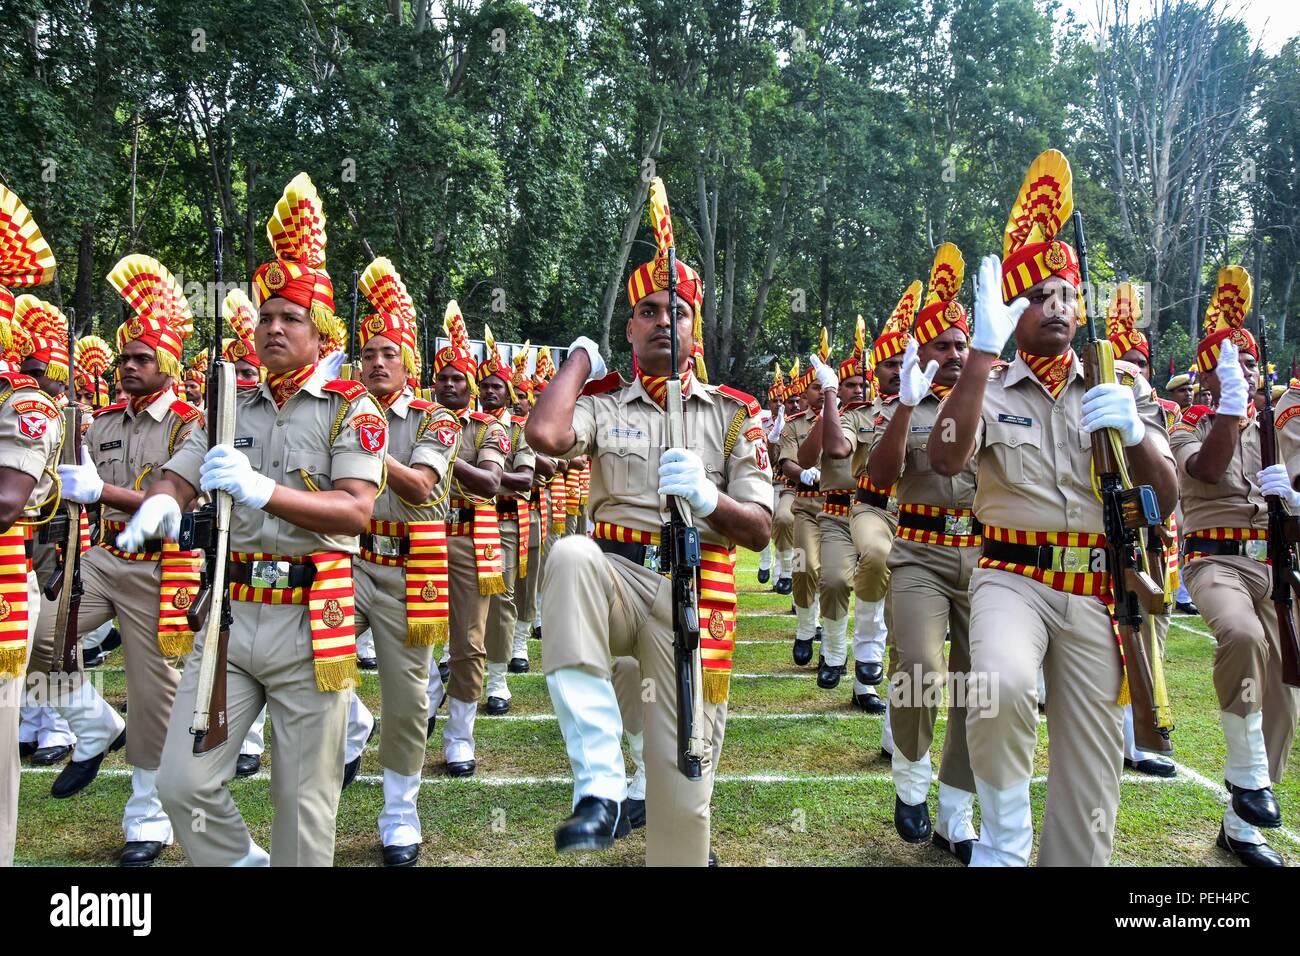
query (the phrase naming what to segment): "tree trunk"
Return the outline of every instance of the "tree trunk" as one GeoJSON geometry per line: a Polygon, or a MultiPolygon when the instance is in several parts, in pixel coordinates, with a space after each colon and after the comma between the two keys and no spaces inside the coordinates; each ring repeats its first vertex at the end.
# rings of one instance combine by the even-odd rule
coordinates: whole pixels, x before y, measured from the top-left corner
{"type": "Polygon", "coordinates": [[[92,327],[93,317],[93,297],[96,275],[94,255],[95,230],[93,221],[89,218],[83,222],[78,242],[77,257],[77,270],[74,299],[75,314],[74,319],[79,335],[84,334],[92,327]]]}

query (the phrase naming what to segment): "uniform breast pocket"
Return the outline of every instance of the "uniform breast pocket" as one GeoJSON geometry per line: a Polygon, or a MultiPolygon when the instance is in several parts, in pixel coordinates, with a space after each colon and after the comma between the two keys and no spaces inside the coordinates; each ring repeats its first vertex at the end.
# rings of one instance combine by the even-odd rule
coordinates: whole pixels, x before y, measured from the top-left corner
{"type": "Polygon", "coordinates": [[[236,449],[245,454],[254,470],[260,473],[264,471],[264,447],[262,443],[250,438],[241,438],[237,437],[234,444],[236,449]]]}
{"type": "Polygon", "coordinates": [[[615,495],[632,493],[642,488],[651,480],[649,471],[650,447],[648,440],[623,438],[608,446],[601,446],[597,457],[603,480],[607,489],[615,495]]]}
{"type": "Polygon", "coordinates": [[[915,473],[932,473],[929,457],[928,446],[931,436],[929,432],[923,433],[912,433],[909,437],[905,467],[907,471],[915,473]]]}
{"type": "Polygon", "coordinates": [[[107,451],[100,451],[96,456],[96,463],[99,474],[103,481],[109,484],[120,487],[130,487],[134,479],[135,475],[128,475],[128,469],[123,450],[119,449],[107,451]]]}
{"type": "Polygon", "coordinates": [[[328,453],[312,449],[298,449],[288,448],[285,452],[284,470],[287,476],[295,477],[309,489],[318,490],[327,490],[331,488],[330,473],[331,458],[328,453]]]}
{"type": "Polygon", "coordinates": [[[1026,425],[999,422],[986,425],[986,445],[995,458],[1008,481],[1017,484],[1036,484],[1043,480],[1043,463],[1041,459],[1042,429],[1037,423],[1026,425]]]}

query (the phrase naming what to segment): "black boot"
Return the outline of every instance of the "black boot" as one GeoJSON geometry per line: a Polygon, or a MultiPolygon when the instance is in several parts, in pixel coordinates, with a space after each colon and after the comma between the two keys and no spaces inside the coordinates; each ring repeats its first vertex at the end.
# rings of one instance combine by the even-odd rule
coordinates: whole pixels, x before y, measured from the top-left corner
{"type": "Polygon", "coordinates": [[[106,751],[84,761],[70,761],[63,769],[52,785],[51,795],[56,798],[68,798],[81,791],[94,780],[107,753],[121,749],[126,744],[126,733],[125,728],[106,751]]]}
{"type": "Polygon", "coordinates": [[[812,649],[813,643],[811,639],[805,640],[801,640],[796,638],[794,642],[792,655],[794,663],[799,666],[804,666],[810,663],[812,658],[812,649]]]}
{"type": "Polygon", "coordinates": [[[65,745],[46,747],[35,750],[31,755],[31,764],[39,766],[50,766],[60,763],[72,753],[72,747],[65,745]]]}
{"type": "Polygon", "coordinates": [[[1173,778],[1176,773],[1176,768],[1173,762],[1161,757],[1154,757],[1133,761],[1126,757],[1124,761],[1124,767],[1138,773],[1163,778],[1173,778]]]}
{"type": "Polygon", "coordinates": [[[954,843],[935,832],[932,838],[933,845],[957,858],[965,866],[969,866],[975,840],[970,839],[954,843]]]}
{"type": "Polygon", "coordinates": [[[345,764],[341,788],[341,791],[346,789],[352,783],[356,776],[360,766],[361,760],[361,756],[359,755],[351,761],[345,764]]]}
{"type": "Polygon", "coordinates": [[[613,845],[620,815],[620,807],[617,802],[588,795],[580,800],[571,815],[555,830],[555,846],[558,854],[607,849],[613,845]]]}
{"type": "Polygon", "coordinates": [[[864,662],[855,662],[855,675],[858,682],[862,684],[874,686],[880,684],[883,680],[883,662],[864,662]]]}
{"type": "Polygon", "coordinates": [[[437,665],[442,682],[445,687],[449,685],[450,677],[450,667],[449,662],[439,662],[437,665]]]}
{"type": "Polygon", "coordinates": [[[1281,809],[1270,786],[1253,790],[1238,787],[1229,783],[1228,788],[1232,795],[1232,806],[1235,813],[1245,822],[1256,827],[1266,829],[1279,828],[1282,824],[1281,809]]]}
{"type": "Polygon", "coordinates": [[[132,841],[126,843],[120,856],[119,865],[123,867],[143,867],[150,866],[159,858],[162,848],[162,843],[157,841],[132,841]]]}
{"type": "Polygon", "coordinates": [[[1226,831],[1222,825],[1215,843],[1220,848],[1232,853],[1244,865],[1250,867],[1269,868],[1284,867],[1285,863],[1280,854],[1266,843],[1262,844],[1253,844],[1236,841],[1226,835],[1226,831]]]}
{"type": "Polygon", "coordinates": [[[246,777],[254,775],[259,772],[261,763],[261,756],[258,754],[240,754],[237,759],[236,768],[236,777],[246,777]]]}
{"type": "Polygon", "coordinates": [[[513,658],[509,661],[508,668],[508,672],[514,674],[528,673],[530,669],[530,663],[528,659],[524,658],[513,658]]]}
{"type": "Polygon", "coordinates": [[[923,802],[915,806],[905,804],[896,795],[894,818],[896,830],[901,838],[906,842],[916,844],[927,842],[931,839],[932,829],[927,803],[923,802]]]}
{"type": "Polygon", "coordinates": [[[498,716],[506,714],[510,708],[510,703],[508,699],[492,696],[487,699],[485,710],[486,714],[494,716],[498,716]]]}
{"type": "Polygon", "coordinates": [[[870,714],[881,714],[885,713],[886,707],[884,700],[877,694],[860,693],[854,692],[852,699],[852,705],[857,707],[870,714]]]}
{"type": "Polygon", "coordinates": [[[758,582],[761,584],[765,584],[770,580],[771,574],[770,568],[759,568],[757,576],[758,582]]]}
{"type": "Polygon", "coordinates": [[[792,578],[788,577],[783,577],[778,579],[773,588],[773,592],[780,594],[790,594],[792,591],[792,578]]]}
{"type": "Polygon", "coordinates": [[[824,689],[833,689],[838,686],[841,678],[846,672],[846,665],[828,665],[823,658],[820,665],[817,677],[818,687],[824,689]]]}
{"type": "Polygon", "coordinates": [[[384,867],[403,867],[414,866],[418,858],[419,844],[402,846],[383,846],[384,867]]]}

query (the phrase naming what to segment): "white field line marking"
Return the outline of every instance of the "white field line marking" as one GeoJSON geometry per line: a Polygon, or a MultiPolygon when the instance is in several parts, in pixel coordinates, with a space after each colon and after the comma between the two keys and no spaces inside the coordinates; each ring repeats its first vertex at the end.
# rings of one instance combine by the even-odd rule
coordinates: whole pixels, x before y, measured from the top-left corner
{"type": "MultiPolygon", "coordinates": [[[[812,669],[798,673],[732,673],[732,679],[801,679],[814,681],[816,675],[812,669]]],[[[541,671],[531,671],[526,673],[509,675],[509,680],[545,678],[541,671]]],[[[124,673],[124,667],[107,667],[101,666],[85,672],[92,675],[97,672],[102,673],[124,673]]],[[[378,671],[359,671],[361,677],[365,680],[378,681],[378,671]]],[[[757,643],[779,643],[777,642],[753,642],[757,643]]]]}

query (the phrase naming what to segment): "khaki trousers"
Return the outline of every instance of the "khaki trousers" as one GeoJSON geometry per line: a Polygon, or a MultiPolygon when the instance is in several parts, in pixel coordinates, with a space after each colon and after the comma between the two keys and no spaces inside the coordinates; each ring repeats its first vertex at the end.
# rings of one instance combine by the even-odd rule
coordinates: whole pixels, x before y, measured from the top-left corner
{"type": "Polygon", "coordinates": [[[526,575],[516,580],[514,601],[516,620],[525,622],[531,627],[536,615],[536,597],[538,590],[538,583],[543,572],[543,559],[540,534],[540,519],[536,505],[530,506],[528,564],[526,575]]]}
{"type": "Polygon", "coordinates": [[[1187,586],[1217,641],[1213,667],[1213,679],[1221,710],[1243,717],[1260,710],[1271,779],[1280,781],[1285,771],[1300,713],[1300,691],[1281,682],[1280,642],[1274,607],[1270,598],[1271,578],[1269,566],[1244,556],[1205,556],[1189,561],[1183,570],[1187,586]]]}
{"type": "Polygon", "coordinates": [[[820,533],[818,523],[821,503],[816,499],[802,499],[816,503],[811,506],[801,506],[793,510],[794,524],[795,551],[792,594],[796,606],[804,608],[812,607],[817,598],[820,581],[821,560],[820,551],[820,533]]]}
{"type": "Polygon", "coordinates": [[[858,562],[858,554],[854,545],[849,518],[831,515],[823,512],[818,517],[820,560],[820,612],[823,619],[837,620],[848,616],[853,583],[858,562]]]}
{"type": "Polygon", "coordinates": [[[1030,780],[1036,743],[1038,668],[1042,666],[1046,683],[1050,770],[1038,861],[1043,866],[1105,866],[1112,853],[1123,756],[1123,709],[1115,703],[1121,686],[1122,670],[1107,608],[1097,597],[1068,595],[1013,572],[976,568],[971,577],[970,653],[972,673],[968,680],[967,738],[973,775],[1001,790],[1030,780]],[[989,706],[977,706],[975,682],[986,683],[989,706]]]}
{"type": "Polygon", "coordinates": [[[650,682],[640,697],[643,714],[647,821],[646,864],[706,866],[709,845],[714,739],[722,737],[726,708],[705,703],[703,735],[706,749],[700,781],[688,781],[677,769],[676,712],[677,705],[671,617],[671,588],[667,578],[622,558],[603,554],[593,540],[577,535],[558,542],[542,583],[543,669],[548,675],[560,669],[577,667],[610,681],[612,658],[635,657],[642,677],[650,682]]]}
{"type": "Polygon", "coordinates": [[[850,515],[851,533],[858,558],[854,581],[854,590],[856,597],[864,601],[873,602],[884,599],[888,590],[890,577],[888,559],[894,540],[898,521],[897,516],[857,501],[850,515]]]}
{"type": "MultiPolygon", "coordinates": [[[[640,667],[636,658],[629,656],[614,657],[612,664],[612,678],[623,724],[624,733],[635,735],[644,733],[644,708],[643,695],[649,692],[642,680],[640,667]]],[[[713,774],[717,773],[722,749],[728,704],[710,705],[706,700],[705,705],[706,712],[715,707],[712,747],[713,774]]]]}
{"type": "Polygon", "coordinates": [[[948,701],[948,720],[938,778],[942,783],[970,793],[975,790],[966,737],[965,677],[970,672],[970,578],[979,556],[979,548],[961,548],[899,540],[894,544],[889,562],[891,574],[886,610],[894,651],[894,671],[891,685],[889,717],[895,744],[909,761],[917,761],[929,751],[938,714],[950,679],[954,685],[948,701]],[[949,658],[945,665],[944,648],[945,636],[951,639],[949,658]]]}
{"type": "Polygon", "coordinates": [[[519,529],[517,520],[499,522],[505,591],[490,597],[488,614],[485,627],[485,647],[487,661],[494,663],[507,663],[511,656],[514,626],[517,616],[516,601],[519,529]]]}
{"type": "MultiPolygon", "coordinates": [[[[24,701],[26,680],[19,678],[0,678],[0,867],[10,867],[13,862],[16,843],[21,766],[19,752],[18,729],[20,709],[24,701]]],[[[36,572],[29,570],[27,578],[28,620],[28,664],[31,668],[31,651],[42,600],[36,572]]]]}
{"type": "Polygon", "coordinates": [[[411,646],[406,643],[408,627],[405,598],[405,568],[376,565],[357,557],[353,562],[355,589],[355,624],[358,635],[370,627],[373,634],[380,686],[382,719],[380,728],[379,761],[384,768],[405,776],[418,775],[424,764],[428,713],[428,685],[432,646],[411,646]]]}
{"type": "Polygon", "coordinates": [[[203,640],[201,633],[187,659],[169,727],[157,781],[159,796],[191,863],[197,866],[226,866],[238,862],[251,851],[251,836],[229,791],[242,741],[264,705],[272,722],[270,794],[274,811],[270,853],[272,866],[329,866],[333,864],[337,812],[343,773],[344,742],[351,691],[323,692],[317,690],[311,647],[307,606],[232,602],[233,616],[228,649],[227,690],[228,740],[204,755],[194,755],[190,727],[196,699],[203,640]]]}
{"type": "Polygon", "coordinates": [[[458,700],[477,704],[482,693],[486,656],[484,641],[490,598],[479,593],[477,570],[472,534],[448,536],[448,564],[450,596],[449,658],[450,676],[448,695],[458,700]]]}
{"type": "MultiPolygon", "coordinates": [[[[83,596],[79,607],[78,632],[82,637],[116,617],[121,638],[129,706],[126,716],[126,760],[130,765],[147,770],[159,769],[171,711],[182,676],[158,646],[161,565],[159,561],[133,561],[115,557],[100,547],[93,547],[82,556],[83,596]]],[[[44,614],[38,624],[30,673],[48,672],[55,642],[53,613],[44,614]]],[[[73,678],[68,690],[75,688],[84,675],[73,678]]],[[[184,719],[188,722],[192,715],[187,712],[184,719]]]]}
{"type": "Polygon", "coordinates": [[[795,499],[795,494],[787,489],[780,489],[774,513],[772,528],[772,539],[778,553],[791,550],[795,547],[794,532],[794,521],[792,506],[795,499]]]}

